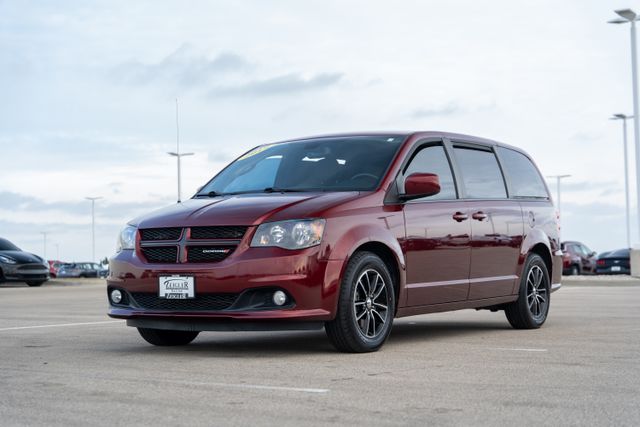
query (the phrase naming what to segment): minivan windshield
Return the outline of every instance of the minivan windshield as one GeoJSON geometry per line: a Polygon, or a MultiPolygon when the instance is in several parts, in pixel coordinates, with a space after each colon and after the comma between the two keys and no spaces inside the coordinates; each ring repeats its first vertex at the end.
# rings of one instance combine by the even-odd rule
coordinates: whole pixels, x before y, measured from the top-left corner
{"type": "Polygon", "coordinates": [[[397,135],[385,135],[383,136],[351,136],[318,138],[259,146],[234,161],[202,188],[196,196],[209,196],[261,192],[342,191],[373,191],[378,185],[405,138],[397,135]]]}

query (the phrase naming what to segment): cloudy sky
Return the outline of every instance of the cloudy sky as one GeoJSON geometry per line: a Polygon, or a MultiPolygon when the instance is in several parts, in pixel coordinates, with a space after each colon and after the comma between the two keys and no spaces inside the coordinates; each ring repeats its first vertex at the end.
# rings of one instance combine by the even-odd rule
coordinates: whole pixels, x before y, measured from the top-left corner
{"type": "MultiPolygon", "coordinates": [[[[165,153],[175,149],[175,97],[180,101],[181,149],[197,153],[184,160],[183,192],[190,195],[235,155],[257,144],[319,133],[365,130],[445,130],[483,136],[522,147],[533,155],[545,175],[570,174],[562,194],[563,238],[580,240],[599,251],[625,246],[623,153],[621,123],[608,120],[612,113],[632,113],[628,25],[607,25],[615,9],[640,5],[608,0],[466,1],[227,1],[97,1],[0,1],[0,235],[37,254],[44,252],[42,231],[48,232],[47,256],[75,261],[91,258],[90,205],[85,196],[104,196],[96,205],[98,258],[113,254],[118,229],[135,215],[176,202],[175,160],[165,153]]],[[[634,224],[632,241],[640,241],[634,224]]]]}

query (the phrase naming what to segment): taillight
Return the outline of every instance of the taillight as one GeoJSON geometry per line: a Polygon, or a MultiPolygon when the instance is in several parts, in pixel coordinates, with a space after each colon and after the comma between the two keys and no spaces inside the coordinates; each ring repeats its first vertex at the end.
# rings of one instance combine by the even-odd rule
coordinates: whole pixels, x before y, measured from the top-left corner
{"type": "Polygon", "coordinates": [[[597,265],[600,266],[604,266],[605,264],[605,260],[597,260],[597,265]]]}

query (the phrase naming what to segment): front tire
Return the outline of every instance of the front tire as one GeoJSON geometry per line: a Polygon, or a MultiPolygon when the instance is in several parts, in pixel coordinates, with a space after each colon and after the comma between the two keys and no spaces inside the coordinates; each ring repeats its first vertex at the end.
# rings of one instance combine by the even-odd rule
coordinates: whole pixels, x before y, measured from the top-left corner
{"type": "Polygon", "coordinates": [[[546,320],[550,305],[550,283],[549,274],[546,265],[541,257],[536,254],[530,254],[525,263],[521,280],[518,299],[506,306],[505,311],[507,319],[514,329],[538,329],[546,320]]]}
{"type": "Polygon", "coordinates": [[[186,345],[192,342],[198,335],[200,331],[190,331],[168,330],[145,328],[137,328],[140,335],[149,343],[158,346],[177,346],[186,345]]]}
{"type": "Polygon", "coordinates": [[[336,316],[334,320],[325,323],[325,331],[330,341],[337,350],[344,352],[359,353],[376,351],[383,345],[390,333],[395,312],[395,295],[392,277],[385,263],[376,255],[370,252],[357,252],[348,264],[342,281],[336,316]]]}
{"type": "Polygon", "coordinates": [[[31,287],[37,287],[41,286],[44,282],[45,281],[27,281],[26,284],[31,287]]]}

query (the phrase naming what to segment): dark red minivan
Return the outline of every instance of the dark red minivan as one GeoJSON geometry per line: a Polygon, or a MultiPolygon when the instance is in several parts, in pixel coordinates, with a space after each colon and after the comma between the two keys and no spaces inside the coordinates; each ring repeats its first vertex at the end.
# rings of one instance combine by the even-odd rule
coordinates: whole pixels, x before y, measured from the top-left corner
{"type": "Polygon", "coordinates": [[[437,132],[344,134],[314,137],[259,146],[233,161],[189,200],[132,220],[120,233],[118,253],[111,258],[108,282],[109,316],[125,319],[150,343],[157,345],[185,345],[203,331],[302,329],[324,328],[335,348],[349,352],[377,351],[388,337],[395,317],[471,308],[503,310],[513,328],[539,328],[547,319],[551,293],[560,287],[562,268],[558,219],[543,178],[528,155],[517,148],[475,137],[437,132]]]}

